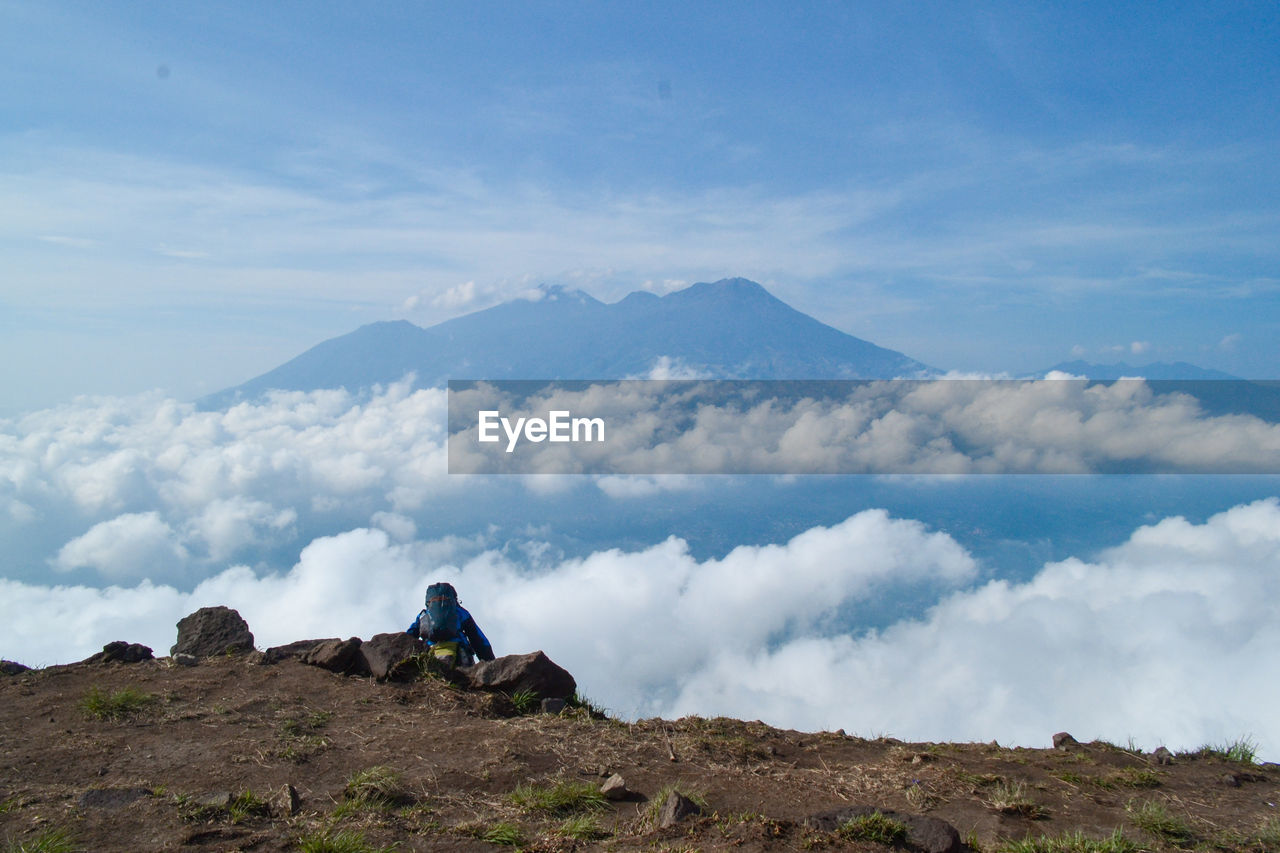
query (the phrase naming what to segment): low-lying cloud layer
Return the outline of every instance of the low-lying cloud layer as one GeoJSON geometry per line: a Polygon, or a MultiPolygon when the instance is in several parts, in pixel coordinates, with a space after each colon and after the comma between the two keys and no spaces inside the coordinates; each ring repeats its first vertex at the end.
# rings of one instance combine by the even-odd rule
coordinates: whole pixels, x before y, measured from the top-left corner
{"type": "Polygon", "coordinates": [[[675,537],[637,552],[611,550],[534,569],[489,549],[455,567],[424,572],[458,552],[456,541],[395,543],[384,530],[358,529],[311,542],[289,573],[263,576],[237,566],[203,582],[190,594],[145,581],[131,588],[45,587],[0,580],[7,616],[0,623],[0,645],[7,654],[41,664],[83,657],[113,638],[147,642],[162,651],[173,641],[175,620],[199,605],[226,603],[245,614],[262,646],[307,637],[361,635],[399,629],[412,619],[425,584],[440,578],[454,582],[501,654],[542,648],[575,673],[585,694],[625,715],[727,714],[805,729],[836,729],[917,739],[988,740],[1042,746],[1053,731],[1186,749],[1250,735],[1274,756],[1280,735],[1272,710],[1280,700],[1280,685],[1264,676],[1280,651],[1280,502],[1274,498],[1234,508],[1197,525],[1175,517],[1136,530],[1128,541],[1090,561],[1072,559],[1047,565],[1026,584],[993,581],[974,587],[975,562],[951,537],[878,510],[865,511],[831,527],[814,527],[783,544],[739,547],[721,559],[695,560],[675,537]],[[921,619],[899,621],[880,633],[847,634],[848,611],[872,605],[901,586],[935,585],[939,602],[921,619]]]}
{"type": "MultiPolygon", "coordinates": [[[[801,383],[789,382],[643,381],[601,382],[586,388],[568,382],[532,392],[526,382],[450,383],[449,467],[453,473],[635,474],[762,474],[1280,473],[1280,425],[1247,414],[1209,416],[1192,395],[1138,379],[1101,384],[1066,378],[1034,381],[972,380],[801,383]]],[[[1270,390],[1240,383],[1201,383],[1220,397],[1226,388],[1246,402],[1250,393],[1270,394],[1270,390]]]]}

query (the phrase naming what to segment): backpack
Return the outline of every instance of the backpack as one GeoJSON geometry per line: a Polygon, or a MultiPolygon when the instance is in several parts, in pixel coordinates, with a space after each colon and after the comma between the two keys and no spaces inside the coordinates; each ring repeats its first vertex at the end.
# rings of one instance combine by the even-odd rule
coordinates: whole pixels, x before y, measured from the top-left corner
{"type": "Polygon", "coordinates": [[[425,609],[419,623],[419,636],[431,643],[453,641],[459,640],[461,636],[461,621],[460,608],[455,589],[449,583],[436,583],[428,587],[426,593],[425,609]]]}

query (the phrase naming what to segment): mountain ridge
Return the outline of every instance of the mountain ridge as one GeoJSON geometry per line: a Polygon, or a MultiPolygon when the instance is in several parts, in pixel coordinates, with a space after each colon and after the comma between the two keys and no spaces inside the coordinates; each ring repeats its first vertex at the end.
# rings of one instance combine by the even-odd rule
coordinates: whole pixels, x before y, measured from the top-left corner
{"type": "Polygon", "coordinates": [[[353,390],[394,382],[413,372],[419,387],[441,386],[447,379],[596,379],[645,377],[659,364],[673,365],[686,373],[731,379],[840,379],[913,377],[937,374],[936,370],[901,353],[849,335],[787,305],[757,283],[740,277],[696,284],[661,296],[636,290],[614,303],[604,303],[584,292],[553,285],[538,288],[538,298],[512,300],[424,328],[403,320],[379,321],[322,342],[281,365],[246,382],[201,398],[197,403],[208,410],[255,398],[272,389],[308,391],[338,386],[353,390]]]}

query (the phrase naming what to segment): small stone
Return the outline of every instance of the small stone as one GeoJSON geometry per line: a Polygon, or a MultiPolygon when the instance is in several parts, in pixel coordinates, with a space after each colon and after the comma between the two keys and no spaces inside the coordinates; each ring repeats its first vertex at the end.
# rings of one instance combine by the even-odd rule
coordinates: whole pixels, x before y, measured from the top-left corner
{"type": "Polygon", "coordinates": [[[563,698],[546,698],[541,701],[541,709],[543,713],[550,714],[558,714],[565,710],[567,703],[563,698]]]}
{"type": "Polygon", "coordinates": [[[1237,788],[1241,786],[1241,780],[1236,774],[1228,773],[1221,778],[1222,783],[1230,787],[1235,787],[1237,788]]]}
{"type": "Polygon", "coordinates": [[[198,661],[197,657],[193,655],[184,653],[177,653],[172,656],[172,660],[176,665],[188,667],[195,666],[197,665],[198,661]]]}
{"type": "Polygon", "coordinates": [[[1153,751],[1153,759],[1157,765],[1171,765],[1175,762],[1172,752],[1162,745],[1153,751]]]}
{"type": "Polygon", "coordinates": [[[197,805],[213,809],[227,809],[234,801],[234,796],[231,792],[221,791],[202,795],[196,801],[197,805]]]}
{"type": "Polygon", "coordinates": [[[676,791],[672,791],[665,801],[661,810],[659,820],[659,827],[666,828],[672,826],[688,817],[702,814],[702,808],[695,802],[676,791]]]}
{"type": "Polygon", "coordinates": [[[615,801],[623,800],[627,799],[630,793],[622,776],[616,773],[610,776],[601,786],[600,791],[608,800],[615,801]]]}
{"type": "Polygon", "coordinates": [[[1053,735],[1052,740],[1054,749],[1065,751],[1072,749],[1079,746],[1079,742],[1070,734],[1066,732],[1060,732],[1053,735]]]}
{"type": "Polygon", "coordinates": [[[283,816],[295,816],[301,811],[301,799],[295,787],[291,784],[286,784],[278,793],[271,805],[273,813],[283,816]]]}

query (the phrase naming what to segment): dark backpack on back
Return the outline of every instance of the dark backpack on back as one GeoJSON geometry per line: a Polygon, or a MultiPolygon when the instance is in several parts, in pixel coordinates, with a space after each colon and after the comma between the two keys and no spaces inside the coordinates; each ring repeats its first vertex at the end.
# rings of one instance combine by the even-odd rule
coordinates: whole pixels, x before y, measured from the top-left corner
{"type": "Polygon", "coordinates": [[[419,636],[430,642],[440,642],[455,641],[461,638],[461,621],[460,608],[455,589],[449,583],[437,583],[429,586],[426,592],[425,612],[419,623],[419,636]]]}

